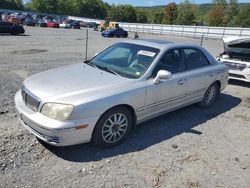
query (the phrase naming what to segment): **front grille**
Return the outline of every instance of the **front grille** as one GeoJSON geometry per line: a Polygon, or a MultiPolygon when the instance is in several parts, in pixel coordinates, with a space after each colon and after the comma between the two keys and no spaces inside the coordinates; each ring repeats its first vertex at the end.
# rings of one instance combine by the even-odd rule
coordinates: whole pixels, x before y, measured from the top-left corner
{"type": "Polygon", "coordinates": [[[247,67],[247,65],[246,64],[236,63],[231,62],[227,61],[223,61],[224,64],[228,66],[230,70],[237,70],[241,71],[247,67]]]}
{"type": "Polygon", "coordinates": [[[241,75],[229,73],[230,78],[231,77],[243,79],[247,79],[242,75],[241,75]]]}
{"type": "Polygon", "coordinates": [[[32,94],[29,92],[27,90],[24,86],[22,86],[21,91],[22,97],[24,102],[27,107],[35,111],[37,111],[40,104],[40,100],[32,94]]]}

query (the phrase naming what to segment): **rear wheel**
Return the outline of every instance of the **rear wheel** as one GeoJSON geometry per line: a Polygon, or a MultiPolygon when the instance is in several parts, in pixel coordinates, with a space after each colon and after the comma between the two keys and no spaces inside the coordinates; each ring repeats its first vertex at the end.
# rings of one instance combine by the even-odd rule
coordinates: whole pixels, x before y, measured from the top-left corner
{"type": "Polygon", "coordinates": [[[97,123],[93,134],[93,139],[94,145],[99,146],[97,147],[107,148],[112,147],[118,145],[123,142],[131,130],[133,121],[132,120],[132,116],[130,111],[126,108],[121,107],[117,107],[110,110],[103,114],[97,123]]]}
{"type": "Polygon", "coordinates": [[[198,103],[199,106],[205,108],[206,108],[212,105],[216,99],[219,93],[219,87],[217,83],[213,83],[207,90],[202,101],[198,103]]]}

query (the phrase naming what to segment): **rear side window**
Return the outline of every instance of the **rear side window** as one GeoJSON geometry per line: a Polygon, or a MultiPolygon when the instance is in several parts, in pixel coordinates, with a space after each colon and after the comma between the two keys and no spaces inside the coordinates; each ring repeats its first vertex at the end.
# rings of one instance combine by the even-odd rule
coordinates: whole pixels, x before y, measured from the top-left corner
{"type": "Polygon", "coordinates": [[[187,71],[188,70],[190,70],[205,66],[209,65],[210,64],[205,56],[200,50],[196,49],[183,49],[184,58],[187,71]]]}

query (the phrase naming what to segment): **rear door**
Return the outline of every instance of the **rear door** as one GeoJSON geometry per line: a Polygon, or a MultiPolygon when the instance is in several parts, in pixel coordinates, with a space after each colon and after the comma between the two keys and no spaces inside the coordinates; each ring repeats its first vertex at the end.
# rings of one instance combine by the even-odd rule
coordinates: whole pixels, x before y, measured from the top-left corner
{"type": "Polygon", "coordinates": [[[187,83],[188,87],[187,100],[190,100],[189,101],[202,99],[205,93],[208,88],[212,83],[215,75],[213,72],[213,67],[210,63],[206,57],[203,52],[196,48],[185,48],[181,50],[184,58],[185,66],[186,71],[188,75],[187,83]]]}

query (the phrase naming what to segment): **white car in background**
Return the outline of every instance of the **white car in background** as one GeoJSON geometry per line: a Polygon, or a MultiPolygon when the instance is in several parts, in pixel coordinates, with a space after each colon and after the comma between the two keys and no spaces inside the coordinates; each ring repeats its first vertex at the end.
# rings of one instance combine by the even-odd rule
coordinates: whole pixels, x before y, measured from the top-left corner
{"type": "Polygon", "coordinates": [[[71,28],[71,25],[69,23],[65,22],[61,23],[59,25],[60,28],[71,28]]]}
{"type": "Polygon", "coordinates": [[[217,56],[217,60],[226,65],[229,67],[229,78],[232,79],[239,80],[247,82],[250,82],[250,38],[230,37],[226,38],[223,38],[224,47],[224,51],[218,58],[217,56]]]}

